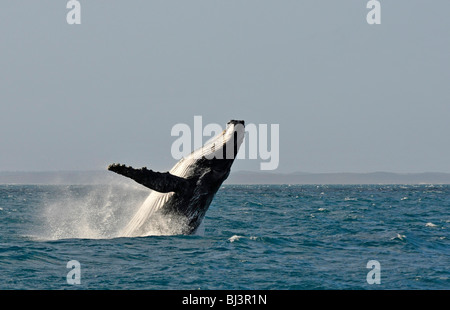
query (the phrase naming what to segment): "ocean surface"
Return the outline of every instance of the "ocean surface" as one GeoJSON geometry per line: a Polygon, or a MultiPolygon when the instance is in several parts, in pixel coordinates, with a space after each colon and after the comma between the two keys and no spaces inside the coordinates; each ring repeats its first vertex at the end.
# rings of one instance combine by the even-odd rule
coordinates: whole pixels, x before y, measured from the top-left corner
{"type": "Polygon", "coordinates": [[[293,290],[318,289],[450,289],[450,185],[295,185],[223,185],[212,202],[199,233],[193,236],[173,235],[155,235],[131,238],[120,237],[119,231],[128,223],[150,191],[138,186],[115,184],[111,185],[0,185],[0,289],[195,289],[293,290]],[[79,262],[79,268],[67,263],[74,260],[79,262]],[[372,264],[368,261],[377,261],[378,267],[372,264]]]}

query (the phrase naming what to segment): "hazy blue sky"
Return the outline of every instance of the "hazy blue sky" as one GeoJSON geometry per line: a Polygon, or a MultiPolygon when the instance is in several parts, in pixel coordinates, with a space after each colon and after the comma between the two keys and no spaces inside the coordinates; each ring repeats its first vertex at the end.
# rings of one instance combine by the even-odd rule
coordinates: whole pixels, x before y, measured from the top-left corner
{"type": "MultiPolygon", "coordinates": [[[[108,163],[117,162],[167,171],[176,161],[171,157],[170,148],[176,138],[169,134],[176,123],[193,124],[194,115],[202,115],[204,123],[224,124],[230,119],[242,119],[255,124],[280,124],[280,172],[298,171],[317,172],[357,172],[388,171],[397,172],[450,171],[450,0],[381,0],[381,25],[367,25],[366,0],[281,0],[201,0],[119,1],[81,0],[81,25],[67,25],[66,20],[66,0],[0,1],[0,171],[31,170],[88,170],[105,169],[108,163]]],[[[233,170],[258,170],[260,160],[239,160],[233,170]]]]}

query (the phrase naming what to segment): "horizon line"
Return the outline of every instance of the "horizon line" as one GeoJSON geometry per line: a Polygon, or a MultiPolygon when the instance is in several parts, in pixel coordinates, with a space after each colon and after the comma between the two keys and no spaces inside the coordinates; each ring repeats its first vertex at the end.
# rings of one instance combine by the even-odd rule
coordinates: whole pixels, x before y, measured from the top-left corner
{"type": "MultiPolygon", "coordinates": [[[[385,170],[367,171],[363,172],[347,171],[321,172],[312,172],[297,170],[290,172],[281,172],[270,170],[238,170],[233,172],[233,174],[240,173],[258,173],[277,174],[281,174],[286,175],[298,173],[305,174],[373,174],[378,173],[401,174],[450,174],[450,172],[432,171],[410,172],[398,172],[385,170]]],[[[0,173],[75,173],[110,172],[106,169],[102,170],[98,169],[88,169],[84,170],[0,170],[0,173]]]]}

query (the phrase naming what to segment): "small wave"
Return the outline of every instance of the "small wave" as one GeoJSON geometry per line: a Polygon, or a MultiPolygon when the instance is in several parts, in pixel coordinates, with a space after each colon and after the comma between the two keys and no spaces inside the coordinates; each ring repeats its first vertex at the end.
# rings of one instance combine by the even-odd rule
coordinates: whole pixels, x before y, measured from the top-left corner
{"type": "Polygon", "coordinates": [[[345,196],[344,201],[357,201],[357,198],[346,197],[345,196]]]}
{"type": "Polygon", "coordinates": [[[437,227],[437,225],[431,222],[428,222],[428,224],[427,222],[425,226],[428,227],[437,227]]]}
{"type": "Polygon", "coordinates": [[[227,240],[231,243],[234,243],[232,242],[237,241],[241,239],[242,238],[248,239],[251,240],[258,240],[259,238],[255,236],[245,237],[246,236],[234,235],[227,240]]]}
{"type": "Polygon", "coordinates": [[[234,235],[227,240],[231,243],[238,240],[244,236],[234,235]]]}
{"type": "Polygon", "coordinates": [[[400,234],[397,233],[397,236],[390,239],[393,240],[397,240],[395,239],[403,241],[407,238],[405,237],[407,236],[400,234]]]}

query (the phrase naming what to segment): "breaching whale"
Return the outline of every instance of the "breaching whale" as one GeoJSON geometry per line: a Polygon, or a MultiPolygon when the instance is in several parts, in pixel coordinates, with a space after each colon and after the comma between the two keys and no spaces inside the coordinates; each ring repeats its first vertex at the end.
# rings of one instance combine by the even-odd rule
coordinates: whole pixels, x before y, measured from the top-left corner
{"type": "Polygon", "coordinates": [[[137,169],[119,164],[113,164],[108,167],[109,170],[129,178],[153,190],[133,217],[121,232],[119,236],[130,237],[149,235],[156,231],[160,234],[194,234],[202,221],[217,191],[230,174],[230,170],[245,135],[244,120],[232,120],[228,122],[225,130],[208,141],[204,145],[176,163],[172,169],[167,172],[156,172],[145,168],[137,169]]]}

